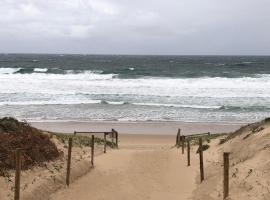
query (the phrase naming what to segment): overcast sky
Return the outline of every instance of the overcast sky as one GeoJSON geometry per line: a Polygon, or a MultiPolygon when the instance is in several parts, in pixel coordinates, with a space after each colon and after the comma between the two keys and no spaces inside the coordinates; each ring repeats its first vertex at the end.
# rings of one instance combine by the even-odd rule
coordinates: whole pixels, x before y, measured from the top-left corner
{"type": "Polygon", "coordinates": [[[178,54],[182,55],[193,54],[247,54],[259,54],[270,55],[270,0],[0,0],[0,52],[5,53],[17,52],[22,53],[76,53],[99,54],[178,54]]]}

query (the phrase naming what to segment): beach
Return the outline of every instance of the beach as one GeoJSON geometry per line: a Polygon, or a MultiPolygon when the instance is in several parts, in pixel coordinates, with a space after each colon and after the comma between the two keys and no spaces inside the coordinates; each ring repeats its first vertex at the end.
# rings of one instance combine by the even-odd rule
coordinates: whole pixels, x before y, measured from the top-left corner
{"type": "Polygon", "coordinates": [[[230,152],[229,187],[230,188],[229,199],[236,200],[246,200],[269,199],[269,160],[266,158],[269,153],[269,146],[270,142],[269,137],[270,124],[268,118],[264,121],[244,126],[233,133],[204,141],[204,144],[209,144],[209,149],[204,151],[204,170],[205,178],[203,182],[200,181],[199,155],[196,153],[198,145],[191,145],[191,166],[187,166],[187,148],[183,155],[181,148],[175,148],[175,135],[164,135],[124,134],[120,135],[119,142],[119,149],[111,150],[106,154],[101,155],[97,157],[94,169],[83,177],[74,181],[70,187],[58,191],[50,197],[50,200],[89,199],[117,199],[151,199],[155,200],[168,199],[172,200],[176,199],[189,200],[223,200],[223,152],[230,152]]]}
{"type": "Polygon", "coordinates": [[[162,0],[158,1],[74,0],[41,1],[27,0],[3,0],[0,7],[0,125],[0,200],[270,200],[270,25],[270,0],[252,1],[218,1],[162,0]]]}
{"type": "MultiPolygon", "coordinates": [[[[70,187],[61,189],[49,197],[50,200],[70,200],[78,198],[83,200],[89,198],[98,200],[103,199],[111,199],[115,200],[124,199],[150,199],[157,200],[167,198],[173,200],[180,199],[194,199],[194,192],[198,188],[199,180],[199,158],[196,152],[198,146],[192,146],[191,151],[191,166],[187,168],[187,155],[181,153],[181,148],[175,148],[175,139],[178,128],[181,128],[181,134],[187,135],[197,133],[207,133],[205,132],[217,133],[232,132],[245,124],[237,123],[198,123],[176,122],[32,122],[31,125],[45,130],[57,132],[72,133],[75,131],[109,131],[113,128],[119,132],[119,149],[114,150],[110,150],[105,154],[99,154],[95,159],[95,168],[81,178],[74,180],[70,187]]],[[[103,134],[94,134],[98,137],[103,137],[103,134]]]]}
{"type": "MultiPolygon", "coordinates": [[[[44,126],[44,134],[48,135],[62,154],[59,158],[27,170],[23,170],[21,174],[21,200],[60,200],[87,199],[100,200],[104,199],[121,200],[129,199],[156,200],[167,198],[171,200],[177,199],[188,200],[223,200],[223,152],[230,152],[230,166],[229,176],[230,188],[229,199],[236,200],[253,200],[269,198],[269,161],[266,157],[269,153],[269,141],[270,120],[266,119],[260,122],[244,125],[239,129],[228,134],[212,134],[203,136],[190,137],[191,145],[191,166],[187,166],[187,147],[182,154],[182,148],[175,145],[177,129],[174,134],[156,134],[156,130],[163,124],[159,124],[151,131],[150,127],[155,125],[151,123],[138,125],[147,127],[151,134],[142,133],[136,134],[136,126],[131,133],[118,132],[118,148],[112,146],[108,143],[106,153],[104,153],[104,143],[102,143],[103,133],[92,133],[100,140],[95,144],[94,157],[94,166],[91,165],[91,149],[89,145],[90,137],[84,137],[88,134],[79,133],[74,137],[72,131],[89,131],[89,126],[103,128],[90,131],[103,132],[109,131],[119,125],[111,122],[106,124],[93,122],[81,122],[76,124],[64,122],[47,122],[31,123],[35,126],[44,126]],[[67,142],[71,135],[75,143],[72,148],[71,161],[70,186],[66,186],[66,177],[68,146],[67,142]],[[197,153],[199,137],[201,137],[204,145],[209,146],[203,151],[204,169],[204,181],[200,182],[200,166],[199,157],[197,153]],[[66,133],[54,133],[50,131],[65,131],[66,133]]],[[[13,195],[14,175],[12,169],[9,176],[0,177],[0,182],[3,186],[0,190],[0,199],[9,200],[13,195]]],[[[112,138],[108,135],[107,142],[112,142],[112,138]]],[[[196,123],[189,125],[196,127],[196,123]]],[[[187,133],[180,133],[187,137],[187,133]]],[[[122,126],[123,130],[128,127],[122,126]]]]}
{"type": "Polygon", "coordinates": [[[9,157],[0,157],[3,166],[0,179],[0,199],[8,200],[14,196],[14,166],[10,161],[16,148],[29,144],[27,157],[31,157],[33,166],[21,173],[21,200],[116,199],[156,199],[211,200],[222,199],[222,181],[223,151],[232,151],[231,165],[232,175],[231,185],[242,190],[231,189],[231,197],[238,200],[249,199],[267,199],[269,191],[268,161],[260,157],[268,155],[269,137],[268,138],[269,121],[255,123],[268,117],[270,110],[270,73],[269,69],[270,57],[250,56],[152,56],[86,55],[30,54],[20,55],[12,54],[0,55],[0,104],[2,123],[0,131],[7,144],[2,143],[2,154],[9,152],[9,157]],[[192,137],[191,166],[187,168],[187,155],[181,153],[181,148],[175,147],[176,135],[180,129],[180,135],[188,137],[193,134],[207,134],[203,136],[205,167],[205,181],[200,184],[199,177],[198,136],[192,137]],[[38,164],[39,153],[47,153],[46,142],[50,142],[52,149],[57,151],[55,159],[49,157],[38,164]],[[66,178],[68,149],[72,146],[70,182],[70,186],[66,187],[66,178]],[[114,133],[113,129],[118,132],[119,149],[113,137],[114,133]],[[70,138],[74,139],[74,146],[68,145],[70,138]],[[35,141],[36,132],[40,136],[38,142],[35,141]],[[94,148],[94,168],[91,163],[94,148]],[[73,135],[74,132],[92,132],[81,134],[73,135]],[[16,133],[24,131],[25,138],[16,133]],[[34,127],[32,132],[27,131],[30,125],[34,127]],[[90,138],[93,133],[95,140],[90,138]],[[44,150],[39,152],[41,146],[44,150]],[[107,147],[107,153],[103,152],[107,147]]]}
{"type": "Polygon", "coordinates": [[[198,161],[193,161],[193,167],[186,167],[186,157],[181,154],[179,149],[173,148],[175,141],[175,136],[147,135],[128,135],[121,135],[119,149],[110,151],[107,154],[99,156],[95,159],[95,165],[94,170],[77,180],[68,188],[59,191],[51,196],[50,200],[66,200],[79,199],[83,200],[90,199],[110,199],[114,200],[137,199],[146,199],[161,200],[167,198],[172,200],[181,199],[190,199],[192,192],[196,187],[196,181],[197,171],[195,163],[198,161]]]}
{"type": "Polygon", "coordinates": [[[72,133],[75,131],[109,131],[113,128],[121,134],[134,134],[157,135],[175,135],[180,127],[181,129],[181,133],[185,134],[204,133],[210,132],[211,133],[226,133],[231,132],[236,130],[247,123],[237,123],[229,122],[225,123],[219,122],[169,122],[171,121],[165,122],[124,122],[106,121],[108,122],[100,121],[52,121],[44,121],[42,122],[29,122],[33,126],[41,129],[54,132],[67,133],[72,133]]]}

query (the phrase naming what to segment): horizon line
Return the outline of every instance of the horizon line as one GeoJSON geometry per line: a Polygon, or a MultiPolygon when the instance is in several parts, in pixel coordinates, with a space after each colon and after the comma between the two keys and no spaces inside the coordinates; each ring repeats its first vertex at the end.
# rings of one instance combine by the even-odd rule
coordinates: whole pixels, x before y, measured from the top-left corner
{"type": "Polygon", "coordinates": [[[13,53],[7,52],[0,52],[0,55],[17,55],[15,54],[22,55],[80,55],[89,56],[93,55],[102,56],[236,56],[234,57],[243,56],[262,56],[260,57],[266,56],[270,56],[270,54],[266,55],[268,54],[131,54],[119,53],[115,54],[111,53],[73,53],[58,53],[60,52],[54,53],[42,53],[24,52],[25,53],[19,52],[11,52],[13,53]]]}

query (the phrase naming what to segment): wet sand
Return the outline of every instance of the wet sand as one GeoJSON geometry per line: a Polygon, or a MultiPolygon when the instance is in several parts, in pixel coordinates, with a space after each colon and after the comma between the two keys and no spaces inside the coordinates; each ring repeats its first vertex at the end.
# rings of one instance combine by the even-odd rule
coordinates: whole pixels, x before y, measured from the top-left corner
{"type": "Polygon", "coordinates": [[[75,131],[109,131],[113,128],[117,130],[119,133],[132,134],[162,135],[176,135],[178,128],[181,128],[181,133],[185,134],[202,133],[209,132],[214,133],[218,133],[231,132],[236,130],[242,126],[246,123],[215,123],[210,122],[206,123],[192,122],[113,122],[115,121],[110,122],[106,121],[98,122],[84,122],[74,121],[66,122],[56,121],[54,122],[31,122],[31,125],[44,130],[58,132],[68,133],[72,133],[75,131]]]}

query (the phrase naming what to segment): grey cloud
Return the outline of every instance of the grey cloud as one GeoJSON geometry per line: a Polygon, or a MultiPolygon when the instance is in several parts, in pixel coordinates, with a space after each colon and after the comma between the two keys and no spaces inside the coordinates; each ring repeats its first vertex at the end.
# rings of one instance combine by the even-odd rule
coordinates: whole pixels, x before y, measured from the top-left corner
{"type": "Polygon", "coordinates": [[[126,0],[5,0],[0,0],[0,52],[21,52],[44,53],[99,53],[116,54],[120,53],[129,54],[270,54],[270,17],[269,13],[270,1],[266,0],[177,0],[140,0],[134,1],[126,0]]]}

